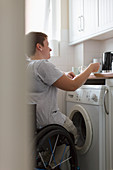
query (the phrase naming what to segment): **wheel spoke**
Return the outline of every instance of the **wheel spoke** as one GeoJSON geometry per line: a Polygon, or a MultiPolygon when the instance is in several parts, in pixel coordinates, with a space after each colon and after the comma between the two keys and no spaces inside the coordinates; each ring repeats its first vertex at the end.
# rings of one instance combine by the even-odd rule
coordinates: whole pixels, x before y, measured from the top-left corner
{"type": "Polygon", "coordinates": [[[53,159],[56,166],[56,164],[55,158],[54,154],[51,143],[50,139],[48,139],[49,141],[50,147],[52,154],[53,159]]]}
{"type": "Polygon", "coordinates": [[[67,161],[71,159],[73,157],[70,157],[68,158],[54,166],[51,168],[53,169],[67,161]]]}
{"type": "Polygon", "coordinates": [[[46,165],[40,152],[39,151],[39,155],[45,168],[46,168],[46,165]]]}
{"type": "Polygon", "coordinates": [[[64,156],[67,146],[68,145],[66,145],[63,152],[60,164],[61,167],[61,163],[63,160],[64,156]]]}
{"type": "Polygon", "coordinates": [[[53,155],[55,151],[56,147],[59,137],[59,136],[58,134],[54,145],[53,152],[51,155],[50,161],[49,162],[49,166],[52,160],[53,155]]]}

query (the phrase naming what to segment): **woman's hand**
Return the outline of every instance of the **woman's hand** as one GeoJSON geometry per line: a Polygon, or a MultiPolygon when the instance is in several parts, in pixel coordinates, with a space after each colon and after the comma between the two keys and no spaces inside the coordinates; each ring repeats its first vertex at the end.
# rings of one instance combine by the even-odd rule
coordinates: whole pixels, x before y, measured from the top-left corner
{"type": "Polygon", "coordinates": [[[99,70],[100,64],[101,63],[92,63],[87,67],[89,67],[91,72],[97,72],[99,70]]]}
{"type": "Polygon", "coordinates": [[[75,74],[72,72],[68,72],[64,74],[69,78],[72,79],[75,77],[75,74]]]}

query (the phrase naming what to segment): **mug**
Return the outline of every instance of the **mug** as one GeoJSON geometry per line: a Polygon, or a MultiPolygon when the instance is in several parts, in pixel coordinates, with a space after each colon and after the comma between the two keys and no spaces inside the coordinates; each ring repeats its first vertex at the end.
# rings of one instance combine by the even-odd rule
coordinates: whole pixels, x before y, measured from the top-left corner
{"type": "Polygon", "coordinates": [[[100,67],[98,71],[99,72],[95,72],[98,73],[102,72],[102,58],[93,58],[93,63],[100,63],[100,67]]]}

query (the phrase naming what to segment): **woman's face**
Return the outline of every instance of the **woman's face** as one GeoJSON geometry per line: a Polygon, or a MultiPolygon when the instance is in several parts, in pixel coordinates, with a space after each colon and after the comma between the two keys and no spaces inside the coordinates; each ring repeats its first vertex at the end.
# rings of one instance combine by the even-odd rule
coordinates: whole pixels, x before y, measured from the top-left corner
{"type": "Polygon", "coordinates": [[[52,50],[49,46],[49,44],[48,39],[45,39],[43,43],[45,45],[43,46],[42,47],[42,52],[44,59],[49,59],[50,57],[50,51],[52,51],[52,50]]]}

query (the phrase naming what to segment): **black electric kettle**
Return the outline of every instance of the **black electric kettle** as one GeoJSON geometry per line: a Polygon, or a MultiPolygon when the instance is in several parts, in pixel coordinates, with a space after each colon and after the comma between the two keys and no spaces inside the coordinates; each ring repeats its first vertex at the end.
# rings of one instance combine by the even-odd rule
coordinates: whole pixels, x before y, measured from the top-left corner
{"type": "Polygon", "coordinates": [[[111,72],[112,70],[112,66],[113,56],[113,52],[105,52],[104,54],[103,52],[102,65],[102,72],[111,72]]]}

